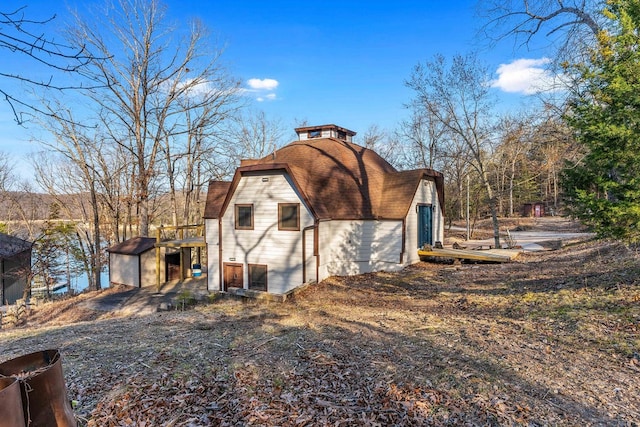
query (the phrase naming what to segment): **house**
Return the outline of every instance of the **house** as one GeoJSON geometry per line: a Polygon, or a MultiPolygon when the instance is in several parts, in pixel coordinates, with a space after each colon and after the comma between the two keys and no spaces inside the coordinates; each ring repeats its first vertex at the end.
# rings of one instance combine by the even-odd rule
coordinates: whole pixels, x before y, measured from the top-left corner
{"type": "Polygon", "coordinates": [[[2,233],[0,233],[0,305],[7,304],[14,304],[17,300],[22,298],[31,273],[31,265],[32,243],[16,237],[2,233]]]}
{"type": "MultiPolygon", "coordinates": [[[[113,245],[107,249],[109,256],[109,282],[112,284],[118,284],[136,287],[156,286],[156,252],[155,247],[156,239],[147,237],[135,237],[113,245]]],[[[161,275],[162,273],[167,270],[161,270],[161,275]]]]}
{"type": "Polygon", "coordinates": [[[318,282],[332,275],[348,275],[378,271],[395,271],[419,260],[417,250],[421,246],[443,240],[443,217],[444,195],[442,174],[429,169],[398,171],[375,152],[351,142],[355,132],[333,125],[296,128],[298,139],[263,158],[243,161],[230,182],[210,181],[204,215],[208,258],[208,290],[213,291],[230,291],[243,293],[261,291],[282,295],[305,283],[318,282]]]}

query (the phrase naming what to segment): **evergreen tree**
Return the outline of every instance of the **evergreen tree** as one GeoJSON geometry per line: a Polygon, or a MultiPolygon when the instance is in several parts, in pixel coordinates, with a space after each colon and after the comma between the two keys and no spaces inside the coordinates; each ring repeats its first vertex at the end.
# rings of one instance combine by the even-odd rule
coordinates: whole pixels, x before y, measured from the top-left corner
{"type": "Polygon", "coordinates": [[[576,66],[584,83],[572,99],[566,118],[568,124],[573,129],[576,140],[584,148],[584,155],[578,163],[567,164],[564,173],[564,185],[572,214],[591,226],[602,237],[611,237],[633,243],[640,243],[640,0],[610,0],[604,13],[610,25],[598,34],[598,43],[592,53],[589,63],[576,66]]]}

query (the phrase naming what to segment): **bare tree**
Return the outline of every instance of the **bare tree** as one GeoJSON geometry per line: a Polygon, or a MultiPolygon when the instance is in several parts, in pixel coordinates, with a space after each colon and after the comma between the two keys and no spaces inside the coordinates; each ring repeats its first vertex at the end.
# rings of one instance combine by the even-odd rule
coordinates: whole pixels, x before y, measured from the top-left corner
{"type": "Polygon", "coordinates": [[[81,72],[84,66],[94,59],[86,50],[83,44],[72,46],[58,42],[42,33],[43,29],[57,17],[53,15],[45,19],[32,19],[27,14],[27,7],[23,6],[13,10],[0,11],[0,50],[26,59],[29,66],[25,65],[18,70],[11,70],[5,62],[0,70],[0,94],[8,104],[17,123],[22,124],[33,114],[50,114],[41,109],[37,103],[32,103],[21,93],[15,92],[16,82],[20,82],[35,91],[49,90],[62,91],[74,89],[87,88],[72,81],[66,81],[63,75],[76,74],[81,72]],[[41,67],[52,73],[48,77],[40,78],[36,72],[32,72],[33,77],[28,76],[29,70],[39,69],[41,67]]]}
{"type": "Polygon", "coordinates": [[[193,22],[186,40],[174,40],[175,30],[166,25],[163,6],[157,0],[121,0],[113,7],[108,7],[100,20],[91,20],[76,16],[76,26],[69,31],[69,38],[73,46],[86,46],[106,59],[89,61],[85,74],[95,85],[104,85],[104,89],[92,91],[92,100],[99,109],[101,125],[112,141],[122,147],[135,167],[133,182],[135,190],[134,201],[141,235],[149,235],[149,227],[152,217],[150,201],[157,176],[161,151],[168,137],[176,140],[190,133],[182,124],[186,111],[195,111],[213,105],[218,118],[223,119],[238,95],[239,82],[229,77],[220,63],[221,49],[211,50],[205,45],[207,34],[201,23],[193,22]],[[190,104],[180,101],[190,97],[190,104]]]}
{"type": "Polygon", "coordinates": [[[443,125],[450,137],[463,143],[468,153],[469,165],[475,170],[485,190],[489,203],[493,224],[495,245],[500,248],[500,240],[496,197],[487,166],[487,154],[491,147],[491,142],[493,123],[492,110],[494,100],[486,83],[489,79],[487,69],[480,63],[475,55],[455,55],[449,66],[443,56],[437,55],[434,60],[416,66],[410,78],[405,84],[414,91],[413,104],[415,111],[431,115],[443,125]]]}
{"type": "Polygon", "coordinates": [[[11,185],[12,167],[10,160],[10,156],[4,152],[0,152],[0,201],[4,192],[8,191],[11,185]]]}
{"type": "Polygon", "coordinates": [[[400,126],[396,133],[398,137],[405,141],[408,148],[405,153],[409,167],[424,168],[434,169],[445,153],[443,148],[446,143],[446,127],[429,111],[410,104],[406,106],[412,111],[410,119],[401,122],[400,126]]]}
{"type": "Polygon", "coordinates": [[[388,131],[379,127],[377,124],[371,124],[359,138],[355,140],[365,147],[374,151],[391,164],[398,169],[402,169],[404,165],[402,156],[401,143],[399,139],[394,137],[396,135],[390,135],[388,131]]]}
{"type": "Polygon", "coordinates": [[[134,166],[128,161],[128,157],[121,146],[102,143],[100,152],[93,158],[95,162],[96,176],[99,181],[100,192],[99,197],[103,211],[100,218],[105,240],[111,243],[123,241],[128,237],[133,237],[133,233],[128,234],[126,225],[131,223],[133,204],[133,191],[132,179],[134,166]]]}
{"type": "Polygon", "coordinates": [[[481,30],[487,40],[494,42],[508,39],[513,41],[516,47],[532,47],[534,40],[546,39],[548,45],[556,46],[558,62],[572,58],[585,52],[583,47],[592,44],[602,27],[602,21],[600,11],[606,6],[606,1],[602,0],[479,0],[478,5],[479,12],[485,23],[481,30]]]}
{"type": "MultiPolygon", "coordinates": [[[[78,125],[72,113],[62,105],[57,104],[48,116],[53,118],[43,124],[53,137],[53,140],[45,139],[39,140],[40,144],[49,149],[49,153],[56,153],[66,161],[60,163],[52,162],[50,158],[42,157],[34,164],[37,180],[51,195],[66,194],[79,194],[78,202],[83,216],[83,224],[89,225],[86,229],[80,225],[76,226],[80,242],[87,242],[83,248],[88,260],[86,269],[89,280],[89,287],[93,290],[101,290],[100,275],[102,268],[101,252],[102,247],[100,195],[102,191],[99,175],[101,171],[97,160],[104,151],[101,146],[102,142],[94,129],[89,129],[78,125]],[[88,195],[89,203],[88,209],[84,209],[84,194],[88,195]],[[60,170],[68,166],[70,170],[60,170]]],[[[74,217],[68,210],[68,218],[74,217]]]]}
{"type": "Polygon", "coordinates": [[[221,137],[223,140],[223,145],[229,149],[230,160],[236,164],[242,159],[256,159],[261,158],[273,152],[285,143],[285,134],[289,130],[283,123],[281,119],[267,116],[265,112],[261,110],[248,110],[236,115],[233,121],[229,123],[221,137]]]}
{"type": "Polygon", "coordinates": [[[535,177],[537,186],[540,190],[540,197],[544,200],[549,200],[557,212],[560,208],[560,175],[566,161],[573,162],[578,161],[582,154],[580,147],[576,142],[570,130],[564,122],[553,113],[545,117],[536,125],[532,135],[532,145],[528,156],[534,163],[539,172],[535,177]]]}
{"type": "Polygon", "coordinates": [[[504,214],[505,210],[503,205],[505,194],[508,202],[508,207],[506,211],[507,216],[514,216],[514,204],[516,184],[516,179],[520,176],[525,168],[524,162],[526,153],[530,152],[531,140],[531,128],[529,125],[533,123],[531,118],[526,117],[522,118],[516,117],[503,117],[498,124],[496,132],[498,136],[497,145],[493,154],[493,166],[496,173],[496,185],[499,200],[498,205],[498,211],[504,214]]]}

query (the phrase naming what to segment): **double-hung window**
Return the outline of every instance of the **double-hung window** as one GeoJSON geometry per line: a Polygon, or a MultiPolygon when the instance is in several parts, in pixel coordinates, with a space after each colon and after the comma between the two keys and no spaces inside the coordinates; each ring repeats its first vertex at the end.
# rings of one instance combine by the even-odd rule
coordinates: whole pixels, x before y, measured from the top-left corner
{"type": "Polygon", "coordinates": [[[300,203],[278,203],[278,229],[288,231],[296,231],[300,230],[300,203]]]}
{"type": "Polygon", "coordinates": [[[254,226],[254,213],[253,204],[235,204],[235,229],[242,230],[253,230],[254,226]]]}

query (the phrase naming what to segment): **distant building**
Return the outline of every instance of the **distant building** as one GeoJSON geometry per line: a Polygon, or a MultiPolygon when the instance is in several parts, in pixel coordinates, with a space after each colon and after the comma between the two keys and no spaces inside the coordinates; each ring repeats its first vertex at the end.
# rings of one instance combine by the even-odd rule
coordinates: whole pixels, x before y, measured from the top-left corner
{"type": "Polygon", "coordinates": [[[545,216],[545,204],[542,202],[535,202],[531,203],[527,203],[523,204],[523,212],[522,210],[523,217],[541,217],[545,216]]]}
{"type": "Polygon", "coordinates": [[[12,304],[23,297],[31,272],[31,265],[32,243],[16,237],[2,233],[0,233],[0,305],[5,305],[12,304]]]}
{"type": "Polygon", "coordinates": [[[245,293],[255,291],[282,295],[305,283],[318,282],[332,275],[347,275],[387,270],[398,270],[419,260],[417,248],[443,240],[444,227],[443,214],[444,201],[443,174],[429,169],[399,171],[373,151],[353,143],[354,132],[336,125],[322,125],[296,128],[298,139],[261,159],[243,160],[231,182],[210,181],[204,215],[208,261],[208,290],[245,293]]]}

